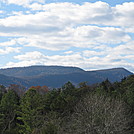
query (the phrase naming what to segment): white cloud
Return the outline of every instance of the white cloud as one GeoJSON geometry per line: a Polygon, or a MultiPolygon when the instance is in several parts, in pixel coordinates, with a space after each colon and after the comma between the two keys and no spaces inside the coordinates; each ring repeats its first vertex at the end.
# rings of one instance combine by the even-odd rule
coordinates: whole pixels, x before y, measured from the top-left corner
{"type": "Polygon", "coordinates": [[[128,2],[124,3],[121,5],[117,5],[117,6],[113,8],[115,15],[116,18],[117,16],[117,21],[114,23],[118,23],[115,25],[119,24],[117,25],[124,26],[131,26],[129,27],[134,26],[133,22],[132,22],[134,19],[134,13],[133,15],[134,11],[134,2],[132,2],[126,3],[128,2]]]}
{"type": "Polygon", "coordinates": [[[72,54],[74,52],[72,51],[68,51],[64,52],[64,54],[72,54]]]}
{"type": "Polygon", "coordinates": [[[9,41],[4,42],[0,42],[0,47],[2,46],[6,46],[4,47],[8,46],[12,46],[16,44],[16,40],[14,39],[9,41]]]}
{"type": "Polygon", "coordinates": [[[22,60],[22,61],[25,60],[29,61],[32,60],[39,60],[45,57],[44,56],[44,55],[37,51],[33,51],[35,52],[27,52],[26,54],[22,55],[14,56],[15,59],[22,60]]]}
{"type": "Polygon", "coordinates": [[[13,48],[15,47],[7,47],[3,49],[0,49],[0,55],[3,55],[11,53],[19,53],[21,48],[19,47],[13,48]]]}
{"type": "Polygon", "coordinates": [[[7,63],[6,67],[24,66],[34,65],[38,64],[45,65],[58,65],[73,66],[75,63],[75,66],[77,66],[82,63],[83,63],[83,59],[79,53],[77,53],[70,55],[63,56],[59,55],[48,56],[36,51],[32,52],[28,52],[24,54],[16,56],[13,57],[16,59],[20,61],[16,63],[12,62],[7,63]],[[77,63],[75,62],[78,61],[77,63]]]}
{"type": "MultiPolygon", "coordinates": [[[[101,1],[93,3],[87,2],[81,5],[67,2],[61,3],[39,4],[45,1],[30,0],[18,2],[20,0],[8,0],[7,3],[19,4],[28,7],[32,10],[27,14],[23,14],[23,12],[14,12],[8,17],[0,19],[0,36],[15,36],[10,41],[0,43],[0,46],[11,46],[20,45],[26,48],[35,48],[33,52],[23,54],[13,57],[19,61],[15,63],[13,62],[8,63],[7,66],[18,66],[39,64],[52,65],[65,65],[78,66],[84,68],[94,69],[101,68],[113,67],[124,66],[132,69],[134,67],[134,63],[128,61],[133,58],[134,44],[133,37],[132,33],[134,33],[134,2],[126,3],[112,7],[106,3],[101,1]],[[42,53],[36,51],[36,48],[49,50],[54,51],[60,51],[59,55],[53,55],[49,56],[42,53]],[[81,53],[74,53],[70,48],[77,49],[81,49],[81,53]],[[65,52],[61,51],[65,49],[65,52]],[[60,55],[61,53],[64,55],[60,55]],[[36,10],[33,12],[31,11],[36,10]]],[[[5,51],[2,48],[1,51],[5,51]]]]}
{"type": "Polygon", "coordinates": [[[101,43],[108,44],[117,44],[122,42],[126,42],[132,39],[131,38],[131,37],[121,29],[119,28],[110,27],[106,27],[90,26],[83,26],[76,28],[75,33],[75,40],[77,41],[76,44],[80,43],[79,44],[79,47],[83,46],[87,47],[91,44],[103,44],[101,43]]]}
{"type": "Polygon", "coordinates": [[[83,55],[87,57],[98,56],[104,56],[109,55],[109,57],[111,57],[118,58],[116,57],[121,55],[121,57],[123,57],[127,55],[134,55],[133,53],[134,49],[134,41],[133,41],[123,44],[113,47],[107,46],[109,45],[104,45],[103,47],[103,45],[100,47],[95,47],[94,50],[87,50],[83,51],[83,55]],[[95,51],[98,50],[100,51],[95,51]]]}
{"type": "Polygon", "coordinates": [[[8,62],[4,68],[17,67],[21,67],[34,65],[39,64],[34,61],[22,61],[20,62],[15,63],[13,62],[8,62]]]}
{"type": "MultiPolygon", "coordinates": [[[[37,3],[33,3],[31,6],[35,7],[35,9],[42,9],[42,6],[44,11],[41,12],[36,14],[24,16],[16,17],[8,18],[11,19],[11,22],[14,18],[19,21],[15,23],[19,23],[22,22],[18,20],[24,20],[24,26],[28,22],[30,23],[31,21],[29,20],[33,20],[31,24],[36,23],[37,25],[37,21],[41,23],[47,23],[48,21],[51,23],[55,22],[55,24],[61,22],[63,23],[76,25],[77,24],[98,24],[103,25],[122,26],[134,26],[133,22],[134,18],[133,16],[134,8],[134,2],[126,3],[122,4],[124,5],[119,5],[115,7],[111,7],[106,3],[103,2],[89,3],[88,2],[82,5],[75,4],[66,2],[67,3],[52,3],[43,5],[37,3]]],[[[24,1],[26,0],[21,0],[24,1]]],[[[12,0],[14,1],[16,0],[12,0]]]]}
{"type": "Polygon", "coordinates": [[[2,10],[0,10],[0,14],[3,14],[5,12],[2,10]]]}
{"type": "Polygon", "coordinates": [[[71,53],[64,55],[55,55],[49,56],[37,51],[33,51],[35,52],[28,52],[24,54],[16,56],[13,57],[17,60],[19,61],[17,62],[11,62],[7,63],[6,67],[24,66],[37,65],[56,65],[71,66],[75,66],[90,70],[96,69],[100,68],[99,69],[111,68],[116,67],[122,67],[122,66],[127,68],[132,71],[134,71],[133,69],[134,65],[133,63],[126,61],[130,58],[132,58],[134,57],[133,53],[132,55],[123,56],[119,55],[114,55],[114,53],[111,57],[112,51],[110,53],[106,52],[106,55],[100,56],[102,57],[96,56],[97,52],[90,57],[81,56],[83,55],[80,53],[71,53]]]}
{"type": "Polygon", "coordinates": [[[34,2],[43,3],[45,3],[45,0],[0,0],[3,2],[9,4],[13,4],[22,6],[26,6],[26,7],[30,4],[34,2]]]}
{"type": "Polygon", "coordinates": [[[42,4],[36,3],[32,3],[34,4],[29,5],[29,8],[33,10],[43,10],[43,6],[44,7],[42,4]]]}
{"type": "MultiPolygon", "coordinates": [[[[134,8],[134,2],[124,3],[122,5],[118,5],[114,7],[112,7],[106,3],[104,2],[99,1],[94,3],[85,2],[84,4],[80,5],[67,2],[61,3],[56,3],[44,4],[46,2],[43,0],[4,0],[6,3],[11,4],[25,5],[33,10],[42,10],[43,16],[43,17],[47,22],[48,20],[47,16],[48,17],[55,17],[60,18],[57,20],[53,19],[52,23],[55,22],[55,24],[58,20],[58,24],[60,22],[68,24],[76,25],[77,24],[93,24],[106,25],[126,27],[126,29],[131,27],[134,26],[133,22],[134,20],[134,14],[133,16],[134,8]],[[39,4],[42,3],[44,3],[43,4],[39,4]]],[[[24,23],[24,25],[27,20],[29,17],[29,23],[31,18],[34,18],[32,22],[32,25],[35,21],[35,19],[39,20],[41,24],[42,22],[41,20],[42,16],[40,16],[39,15],[40,19],[35,17],[38,17],[38,15],[36,14],[35,15],[27,16],[23,16],[23,15],[19,18],[13,17],[20,20],[25,19],[24,23]],[[26,19],[23,18],[26,17],[26,19]]]]}
{"type": "Polygon", "coordinates": [[[16,42],[21,43],[21,45],[33,46],[39,48],[51,50],[64,50],[73,47],[78,47],[91,48],[96,46],[97,45],[102,45],[102,43],[107,44],[117,44],[122,42],[126,42],[131,40],[131,37],[121,29],[120,28],[108,27],[88,26],[79,26],[75,28],[66,28],[64,29],[52,26],[48,27],[42,27],[44,28],[38,27],[28,27],[28,26],[22,29],[18,28],[16,29],[10,28],[13,29],[14,35],[19,34],[17,35],[24,36],[23,38],[16,39],[16,42]]]}

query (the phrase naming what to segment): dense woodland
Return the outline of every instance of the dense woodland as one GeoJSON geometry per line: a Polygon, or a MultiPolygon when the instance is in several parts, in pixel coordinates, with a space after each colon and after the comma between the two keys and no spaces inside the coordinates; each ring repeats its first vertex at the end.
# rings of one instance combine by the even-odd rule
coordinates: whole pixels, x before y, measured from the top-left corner
{"type": "Polygon", "coordinates": [[[40,86],[32,87],[27,90],[20,86],[16,85],[12,85],[8,88],[1,85],[0,88],[0,134],[134,134],[134,75],[131,75],[120,82],[110,83],[108,79],[99,84],[88,86],[86,82],[82,82],[76,87],[70,82],[68,82],[60,88],[56,89],[50,90],[45,86],[40,86]]]}

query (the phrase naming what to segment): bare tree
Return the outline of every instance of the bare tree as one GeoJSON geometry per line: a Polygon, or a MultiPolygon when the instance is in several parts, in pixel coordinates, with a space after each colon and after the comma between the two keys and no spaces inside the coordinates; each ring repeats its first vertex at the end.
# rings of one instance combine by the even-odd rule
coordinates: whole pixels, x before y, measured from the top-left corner
{"type": "Polygon", "coordinates": [[[73,134],[127,134],[128,127],[130,120],[124,103],[120,100],[110,98],[102,96],[94,95],[90,95],[86,97],[81,101],[79,103],[76,107],[75,109],[75,113],[71,116],[71,121],[67,123],[67,125],[66,132],[63,133],[70,134],[68,133],[73,134]]]}

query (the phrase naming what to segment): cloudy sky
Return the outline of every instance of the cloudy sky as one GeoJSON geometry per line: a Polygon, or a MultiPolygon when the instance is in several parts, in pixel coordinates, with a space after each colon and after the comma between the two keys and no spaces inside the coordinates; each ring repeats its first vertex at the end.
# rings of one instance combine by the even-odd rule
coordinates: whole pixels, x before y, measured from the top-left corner
{"type": "Polygon", "coordinates": [[[80,67],[87,70],[102,69],[110,68],[123,67],[130,71],[134,72],[134,4],[133,0],[104,0],[100,1],[94,0],[53,0],[0,0],[0,64],[0,68],[16,67],[20,66],[41,65],[52,65],[75,66],[80,67]]]}

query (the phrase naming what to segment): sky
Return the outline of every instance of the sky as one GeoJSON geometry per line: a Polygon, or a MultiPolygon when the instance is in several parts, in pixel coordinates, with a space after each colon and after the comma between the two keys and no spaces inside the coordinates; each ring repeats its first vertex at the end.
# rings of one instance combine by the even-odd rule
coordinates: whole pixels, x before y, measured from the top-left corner
{"type": "Polygon", "coordinates": [[[0,64],[0,68],[21,67],[25,66],[38,65],[53,65],[70,66],[74,66],[82,68],[86,70],[97,70],[111,68],[115,68],[122,67],[127,69],[132,72],[134,72],[134,2],[131,0],[104,0],[100,1],[94,0],[38,0],[0,0],[0,64]]]}

